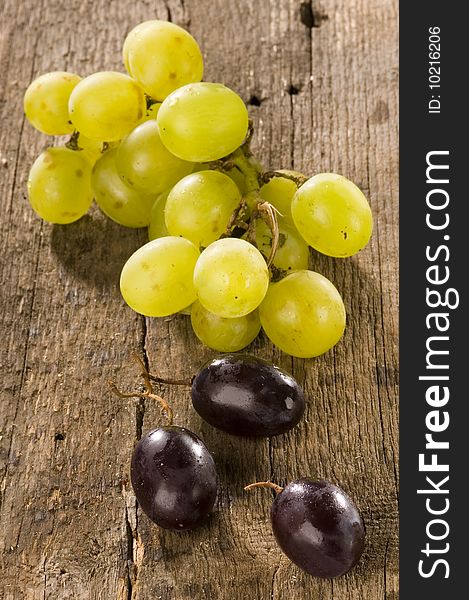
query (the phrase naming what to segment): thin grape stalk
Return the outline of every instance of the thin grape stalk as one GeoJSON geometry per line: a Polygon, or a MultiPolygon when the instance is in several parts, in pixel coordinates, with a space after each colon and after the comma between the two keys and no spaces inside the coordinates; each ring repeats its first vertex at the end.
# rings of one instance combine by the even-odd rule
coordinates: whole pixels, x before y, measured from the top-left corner
{"type": "Polygon", "coordinates": [[[298,188],[306,182],[309,178],[306,176],[296,176],[282,171],[272,170],[273,171],[268,171],[260,175],[260,179],[263,184],[268,183],[272,179],[276,177],[280,177],[294,182],[298,188]]]}
{"type": "Polygon", "coordinates": [[[304,176],[296,177],[289,174],[277,171],[271,171],[263,172],[259,165],[258,161],[254,160],[250,145],[254,131],[253,121],[249,119],[249,126],[245,141],[239,148],[226,157],[205,164],[208,168],[227,173],[236,168],[244,177],[246,182],[247,192],[233,213],[229,221],[225,232],[222,237],[232,237],[237,229],[246,232],[246,239],[257,248],[255,231],[256,227],[256,221],[261,217],[270,230],[272,237],[270,253],[265,258],[268,266],[273,272],[275,279],[279,276],[278,269],[273,266],[275,256],[281,242],[277,215],[284,216],[271,203],[262,199],[259,193],[260,186],[276,176],[292,180],[299,188],[308,178],[304,176]]]}
{"type": "Polygon", "coordinates": [[[217,475],[215,462],[207,447],[199,437],[187,428],[173,425],[173,413],[164,399],[153,393],[150,375],[145,365],[138,355],[132,355],[139,366],[145,385],[145,391],[122,392],[110,381],[112,392],[123,398],[139,397],[156,399],[168,417],[168,424],[154,428],[144,434],[134,448],[130,463],[130,477],[133,490],[140,507],[152,522],[160,527],[176,531],[190,530],[204,523],[212,511],[217,495],[217,475]]]}
{"type": "Polygon", "coordinates": [[[149,373],[142,359],[135,352],[132,353],[132,357],[139,367],[141,376],[144,382],[144,390],[142,391],[123,392],[119,390],[114,382],[110,380],[108,382],[110,388],[115,395],[121,398],[150,398],[154,400],[159,404],[161,409],[165,414],[167,418],[167,426],[171,426],[173,423],[173,411],[165,399],[154,393],[153,387],[150,379],[154,379],[149,373]]]}
{"type": "Polygon", "coordinates": [[[263,202],[259,202],[252,214],[249,227],[247,231],[247,235],[248,239],[253,245],[257,245],[255,238],[255,225],[256,221],[259,217],[263,219],[271,231],[272,235],[271,249],[267,261],[267,265],[270,269],[279,246],[279,242],[280,240],[277,214],[281,216],[281,213],[270,203],[265,201],[263,202]]]}
{"type": "MultiPolygon", "coordinates": [[[[80,151],[84,150],[84,147],[80,145],[81,137],[80,132],[74,130],[69,139],[65,144],[66,147],[74,151],[80,151]]],[[[108,142],[96,143],[100,148],[100,152],[103,153],[107,151],[110,146],[108,142]]]]}

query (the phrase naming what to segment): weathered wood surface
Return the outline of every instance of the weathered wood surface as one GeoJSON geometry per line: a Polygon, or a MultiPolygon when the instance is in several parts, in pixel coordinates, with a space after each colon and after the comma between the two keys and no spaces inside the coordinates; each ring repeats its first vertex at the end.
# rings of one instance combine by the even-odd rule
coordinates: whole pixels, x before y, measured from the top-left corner
{"type": "Polygon", "coordinates": [[[397,0],[322,0],[318,2],[251,0],[113,0],[3,0],[0,9],[0,152],[2,401],[0,406],[1,554],[0,599],[265,600],[372,600],[397,598],[397,470],[398,466],[397,371],[397,0]],[[311,266],[332,279],[343,295],[348,313],[348,327],[343,341],[329,354],[314,360],[295,360],[279,352],[262,336],[250,350],[290,370],[304,387],[309,398],[306,417],[293,432],[270,440],[235,439],[209,428],[192,410],[188,392],[179,388],[163,390],[175,411],[176,423],[186,425],[204,439],[215,457],[221,477],[217,509],[207,526],[190,533],[177,534],[158,529],[138,510],[129,485],[129,457],[139,435],[161,421],[159,410],[149,402],[112,398],[106,383],[109,377],[131,388],[138,379],[128,351],[138,349],[160,375],[187,377],[211,354],[196,341],[185,316],[158,320],[142,319],[124,305],[117,288],[122,263],[145,239],[145,233],[121,228],[94,212],[77,223],[63,228],[39,222],[25,202],[28,167],[48,141],[24,121],[21,97],[32,78],[46,71],[68,69],[85,75],[97,70],[121,69],[120,48],[127,31],[140,21],[156,17],[171,20],[188,28],[201,44],[206,59],[206,79],[225,82],[248,100],[256,128],[254,149],[268,167],[291,167],[304,172],[337,171],[356,181],[370,198],[376,221],[374,236],[366,250],[350,260],[335,260],[312,255],[311,266]],[[269,478],[281,484],[302,475],[317,475],[339,483],[356,499],[366,522],[367,545],[364,557],[352,573],[335,581],[312,579],[291,564],[275,545],[269,522],[270,491],[246,494],[241,488],[250,481],[269,478]]]}

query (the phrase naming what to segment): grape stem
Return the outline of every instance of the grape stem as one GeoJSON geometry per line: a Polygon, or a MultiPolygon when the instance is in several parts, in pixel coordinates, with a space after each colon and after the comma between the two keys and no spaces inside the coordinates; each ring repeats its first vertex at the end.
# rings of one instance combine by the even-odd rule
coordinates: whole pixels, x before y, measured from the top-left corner
{"type": "Polygon", "coordinates": [[[141,374],[144,380],[145,388],[143,392],[138,391],[128,392],[123,392],[118,389],[114,382],[108,381],[109,386],[115,395],[122,398],[129,398],[136,397],[151,398],[157,401],[164,413],[166,413],[168,421],[168,425],[172,425],[173,421],[173,413],[171,408],[167,402],[161,397],[155,394],[154,394],[152,385],[150,379],[150,375],[143,361],[136,353],[132,353],[133,358],[140,368],[141,374]]]}
{"type": "Polygon", "coordinates": [[[220,171],[224,173],[228,173],[230,171],[235,168],[235,164],[231,160],[229,156],[228,157],[209,162],[203,163],[207,168],[209,170],[216,170],[220,171]]]}
{"type": "Polygon", "coordinates": [[[188,386],[189,388],[192,384],[192,380],[179,380],[162,378],[158,376],[151,374],[149,374],[149,376],[150,380],[155,382],[158,383],[172,385],[188,386]]]}
{"type": "Polygon", "coordinates": [[[262,218],[269,228],[272,234],[271,248],[269,256],[266,260],[268,268],[271,267],[279,246],[279,238],[280,240],[277,215],[283,216],[281,214],[273,205],[266,201],[262,202],[259,202],[252,213],[247,233],[247,240],[252,244],[257,247],[256,240],[256,222],[258,218],[262,218]]]}
{"type": "Polygon", "coordinates": [[[294,181],[299,188],[309,178],[275,171],[262,172],[256,160],[251,160],[252,154],[250,145],[254,131],[253,121],[249,119],[248,128],[245,140],[241,146],[229,155],[216,161],[206,163],[208,167],[222,171],[227,172],[235,168],[244,176],[247,191],[240,204],[232,214],[226,229],[222,237],[230,237],[236,227],[246,230],[246,239],[257,248],[256,237],[256,222],[258,218],[262,218],[271,231],[272,237],[270,253],[266,259],[267,265],[270,269],[279,246],[279,231],[277,215],[283,216],[273,205],[266,201],[262,201],[259,194],[260,187],[274,177],[282,177],[294,181]],[[245,220],[248,206],[255,206],[247,223],[245,220]]]}
{"type": "MultiPolygon", "coordinates": [[[[69,141],[64,145],[69,149],[75,151],[83,151],[83,148],[79,144],[79,139],[80,133],[76,129],[71,135],[69,141]]],[[[102,142],[101,153],[106,152],[109,148],[109,142],[102,142]]]]}
{"type": "Polygon", "coordinates": [[[279,229],[278,225],[277,214],[281,214],[273,205],[268,202],[262,202],[256,207],[261,216],[268,226],[272,233],[272,238],[270,254],[267,260],[267,265],[269,268],[272,264],[279,246],[279,229]]]}
{"type": "Polygon", "coordinates": [[[242,146],[233,152],[227,159],[230,160],[234,167],[238,169],[244,176],[248,194],[259,191],[260,187],[259,179],[262,174],[256,164],[249,160],[252,154],[249,148],[249,144],[245,142],[242,146]]]}
{"type": "Polygon", "coordinates": [[[244,491],[249,491],[255,488],[270,488],[272,489],[278,494],[282,492],[284,488],[276,484],[269,481],[264,481],[266,482],[256,482],[248,485],[244,487],[244,491]]]}
{"type": "Polygon", "coordinates": [[[248,128],[245,140],[242,145],[241,147],[245,156],[249,157],[253,154],[252,153],[250,146],[254,132],[254,124],[251,118],[248,121],[248,128]]]}
{"type": "Polygon", "coordinates": [[[150,95],[145,94],[146,105],[146,109],[149,110],[153,105],[158,103],[158,101],[149,96],[150,95]]]}
{"type": "Polygon", "coordinates": [[[271,179],[279,177],[292,181],[298,186],[296,187],[301,187],[308,179],[308,177],[298,175],[298,176],[273,170],[274,171],[269,171],[265,172],[260,175],[261,182],[264,184],[268,183],[271,179]]]}
{"type": "Polygon", "coordinates": [[[248,230],[248,225],[244,219],[247,214],[247,205],[246,201],[242,198],[239,205],[237,207],[233,212],[231,216],[227,226],[225,232],[222,237],[231,237],[233,229],[238,228],[248,230]]]}
{"type": "Polygon", "coordinates": [[[68,149],[70,149],[74,151],[79,151],[83,149],[78,145],[79,137],[79,133],[76,129],[71,135],[69,140],[68,141],[65,145],[68,149]]]}

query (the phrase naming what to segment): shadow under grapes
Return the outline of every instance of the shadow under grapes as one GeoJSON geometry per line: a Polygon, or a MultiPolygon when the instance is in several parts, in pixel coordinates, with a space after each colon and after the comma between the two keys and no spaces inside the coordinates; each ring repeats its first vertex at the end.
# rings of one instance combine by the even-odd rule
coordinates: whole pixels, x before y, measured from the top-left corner
{"type": "Polygon", "coordinates": [[[121,226],[102,215],[95,209],[76,222],[68,225],[53,225],[51,234],[50,245],[52,252],[66,272],[98,289],[108,289],[119,284],[120,273],[124,264],[133,252],[147,241],[147,229],[132,229],[121,226]]]}

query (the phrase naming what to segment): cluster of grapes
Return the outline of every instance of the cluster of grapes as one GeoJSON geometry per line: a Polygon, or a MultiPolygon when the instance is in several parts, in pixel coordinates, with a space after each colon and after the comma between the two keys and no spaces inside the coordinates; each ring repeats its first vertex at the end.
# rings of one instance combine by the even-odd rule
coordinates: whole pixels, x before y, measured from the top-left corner
{"type": "MultiPolygon", "coordinates": [[[[217,497],[217,479],[216,465],[210,452],[200,438],[186,428],[173,425],[171,409],[163,399],[153,393],[152,381],[170,383],[149,374],[142,361],[137,357],[145,383],[145,392],[122,393],[111,383],[115,393],[122,397],[141,396],[157,400],[168,415],[169,424],[147,432],[136,445],[131,460],[131,482],[139,505],[151,520],[161,527],[178,531],[193,529],[203,523],[212,511],[217,497]]],[[[191,382],[185,382],[190,386],[193,407],[205,421],[216,428],[233,435],[270,436],[287,432],[299,422],[305,409],[305,399],[301,388],[292,376],[268,362],[247,354],[233,353],[216,357],[202,367],[191,382]]],[[[274,534],[279,546],[294,563],[310,574],[319,577],[337,577],[347,572],[357,563],[364,549],[365,531],[360,513],[351,498],[339,487],[329,482],[305,477],[291,482],[284,489],[273,482],[256,482],[246,486],[245,490],[261,487],[273,488],[277,494],[271,509],[271,521],[274,534]]]]}
{"type": "MultiPolygon", "coordinates": [[[[297,357],[314,357],[328,350],[341,338],[345,325],[345,311],[339,292],[325,277],[308,269],[309,246],[329,256],[349,257],[366,245],[372,232],[372,215],[366,198],[352,182],[338,175],[325,173],[309,178],[291,170],[265,172],[249,150],[252,131],[245,104],[237,94],[221,84],[202,82],[203,62],[199,46],[189,33],[172,23],[153,20],[138,25],[128,34],[123,47],[124,64],[130,76],[115,72],[98,72],[83,79],[73,73],[55,72],[41,76],[30,85],[24,98],[25,115],[38,130],[53,136],[72,134],[65,146],[46,149],[32,165],[28,182],[30,204],[41,218],[59,224],[73,223],[87,212],[94,198],[104,214],[125,227],[148,227],[150,241],[134,253],[123,267],[120,284],[124,299],[136,312],[155,318],[188,311],[195,333],[205,345],[223,352],[237,352],[252,342],[262,326],[269,338],[282,350],[297,357]]],[[[140,360],[146,391],[116,394],[125,397],[140,395],[158,400],[169,415],[169,424],[146,433],[134,448],[131,464],[131,481],[142,511],[160,526],[181,531],[199,525],[213,509],[217,493],[216,468],[211,454],[196,434],[172,424],[172,413],[163,399],[153,393],[150,375],[140,360]]],[[[304,395],[295,380],[277,367],[249,355],[227,354],[208,363],[190,383],[193,407],[209,424],[230,434],[268,436],[283,434],[298,423],[305,409],[304,395]]],[[[267,486],[278,492],[271,511],[272,526],[280,546],[293,561],[312,575],[331,577],[346,573],[358,560],[364,548],[364,525],[354,503],[340,488],[328,482],[302,478],[282,488],[270,482],[255,483],[246,487],[267,486]]]]}
{"type": "Polygon", "coordinates": [[[64,224],[77,220],[87,212],[94,198],[103,213],[124,227],[148,227],[150,241],[131,256],[122,269],[120,285],[123,298],[136,312],[154,318],[181,312],[189,313],[196,336],[209,347],[226,353],[240,350],[252,342],[262,328],[273,343],[292,356],[311,357],[322,354],[337,343],[345,329],[345,309],[339,293],[330,280],[308,269],[309,246],[331,257],[349,257],[366,245],[372,232],[372,214],[365,196],[349,179],[326,172],[308,178],[294,171],[264,171],[249,149],[252,129],[244,101],[233,91],[219,83],[202,82],[203,60],[198,44],[188,32],[172,23],[154,20],[137,25],[127,36],[122,50],[127,73],[97,72],[83,79],[73,73],[55,72],[38,77],[29,87],[24,98],[25,115],[37,129],[50,135],[72,134],[66,146],[50,148],[41,153],[31,168],[28,185],[30,203],[39,216],[48,221],[64,224]]]}

